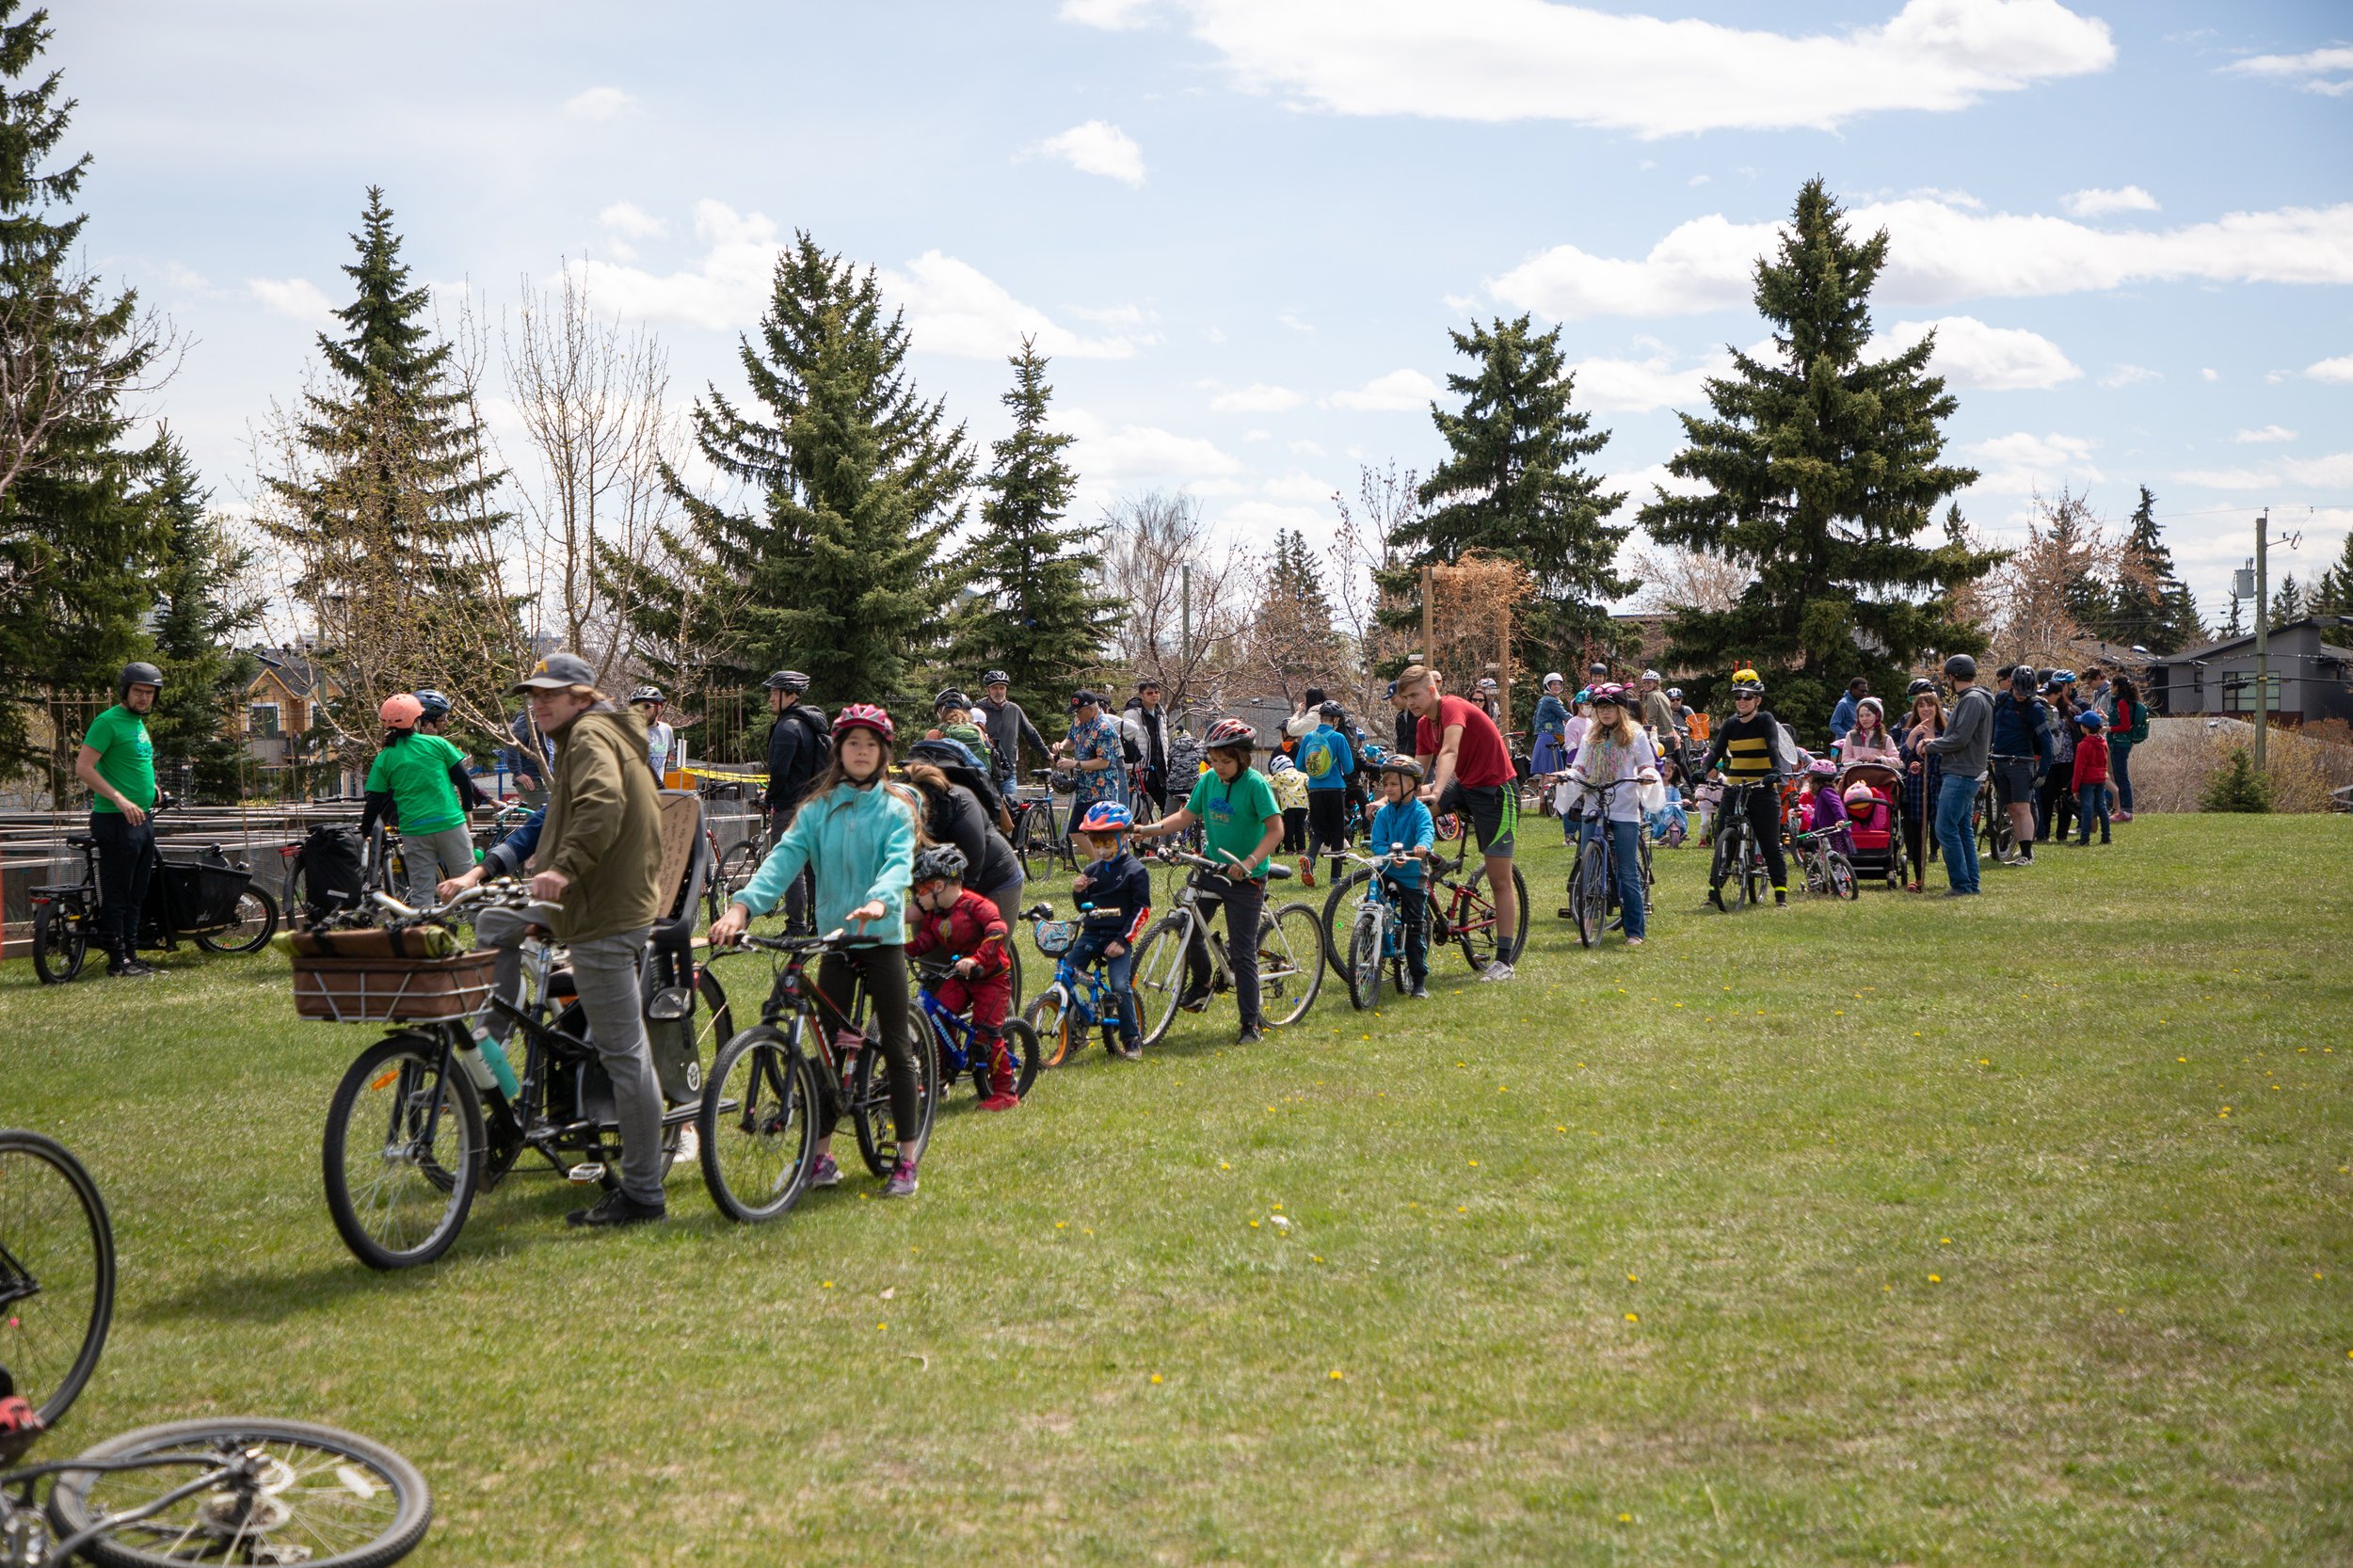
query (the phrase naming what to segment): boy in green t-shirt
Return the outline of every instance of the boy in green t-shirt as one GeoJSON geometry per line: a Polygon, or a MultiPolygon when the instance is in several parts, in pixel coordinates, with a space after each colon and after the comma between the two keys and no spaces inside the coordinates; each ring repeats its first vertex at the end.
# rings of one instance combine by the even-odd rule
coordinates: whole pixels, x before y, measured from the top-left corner
{"type": "Polygon", "coordinates": [[[140,912],[157,856],[151,811],[157,796],[152,744],[144,722],[160,693],[161,672],[152,664],[135,663],[125,666],[118,679],[118,705],[104,711],[88,727],[76,758],[76,776],[91,792],[90,833],[97,845],[100,901],[96,941],[108,957],[107,973],[113,976],[144,976],[156,972],[135,954],[140,912]]]}
{"type": "Polygon", "coordinates": [[[423,907],[435,902],[437,885],[472,869],[474,853],[457,781],[467,764],[465,753],[440,735],[417,731],[425,708],[414,694],[398,694],[383,702],[378,714],[386,728],[384,745],[373,761],[364,784],[367,798],[360,829],[366,835],[378,818],[392,818],[398,825],[406,872],[405,896],[412,905],[423,907]]]}
{"type": "Polygon", "coordinates": [[[1263,1026],[1257,959],[1268,856],[1283,838],[1284,818],[1266,776],[1250,765],[1257,736],[1248,723],[1228,717],[1212,725],[1204,738],[1211,771],[1199,776],[1184,805],[1158,821],[1133,829],[1136,839],[1168,836],[1202,824],[1207,858],[1231,869],[1225,877],[1204,876],[1195,904],[1203,917],[1188,957],[1187,988],[1178,1004],[1192,1012],[1206,1006],[1210,976],[1206,942],[1207,923],[1222,904],[1227,914],[1227,952],[1242,1023],[1238,1044],[1261,1041],[1263,1026]]]}

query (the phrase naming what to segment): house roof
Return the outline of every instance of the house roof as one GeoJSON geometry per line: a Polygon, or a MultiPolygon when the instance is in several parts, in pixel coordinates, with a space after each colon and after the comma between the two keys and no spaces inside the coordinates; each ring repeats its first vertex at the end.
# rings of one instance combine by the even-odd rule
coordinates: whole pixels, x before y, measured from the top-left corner
{"type": "Polygon", "coordinates": [[[257,648],[249,650],[263,666],[254,679],[257,683],[264,676],[273,676],[295,696],[323,697],[328,695],[327,679],[315,662],[298,649],[257,648]]]}
{"type": "MultiPolygon", "coordinates": [[[[2162,664],[2175,664],[2197,659],[2203,659],[2245,646],[2251,648],[2255,634],[2249,632],[2239,636],[2222,639],[2201,647],[2182,650],[2153,662],[2162,664]]],[[[2306,626],[2333,628],[2353,625],[2353,616],[2308,616],[2270,629],[2270,635],[2306,626]]],[[[2322,642],[2323,657],[2341,658],[2353,657],[2344,649],[2322,642]]]]}

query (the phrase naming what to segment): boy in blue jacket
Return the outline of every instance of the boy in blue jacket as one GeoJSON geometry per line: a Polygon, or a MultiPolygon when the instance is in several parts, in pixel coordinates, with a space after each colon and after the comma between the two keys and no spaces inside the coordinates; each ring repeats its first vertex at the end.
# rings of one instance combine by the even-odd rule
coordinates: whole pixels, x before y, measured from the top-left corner
{"type": "Polygon", "coordinates": [[[1142,1057],[1137,1005],[1132,990],[1133,945],[1150,919],[1151,881],[1149,872],[1125,846],[1125,837],[1133,824],[1128,807],[1113,801],[1100,801],[1089,808],[1076,829],[1086,839],[1092,857],[1085,871],[1073,881],[1073,893],[1081,898],[1082,928],[1066,957],[1074,968],[1082,970],[1100,960],[1119,1008],[1118,1043],[1113,1050],[1129,1061],[1142,1057]]]}
{"type": "Polygon", "coordinates": [[[1401,847],[1402,855],[1383,867],[1379,873],[1391,884],[1401,917],[1411,998],[1428,1000],[1427,894],[1424,888],[1424,856],[1434,843],[1434,823],[1428,807],[1417,798],[1423,774],[1416,758],[1394,753],[1382,763],[1381,774],[1383,802],[1373,815],[1369,844],[1375,856],[1393,856],[1401,847]]]}
{"type": "Polygon", "coordinates": [[[1317,854],[1332,856],[1331,873],[1337,882],[1343,867],[1339,858],[1347,843],[1346,789],[1356,766],[1354,753],[1345,733],[1338,727],[1345,717],[1345,710],[1337,702],[1325,701],[1318,708],[1319,726],[1300,742],[1297,765],[1307,775],[1308,822],[1311,837],[1309,855],[1301,860],[1304,886],[1315,887],[1311,858],[1317,854]]]}

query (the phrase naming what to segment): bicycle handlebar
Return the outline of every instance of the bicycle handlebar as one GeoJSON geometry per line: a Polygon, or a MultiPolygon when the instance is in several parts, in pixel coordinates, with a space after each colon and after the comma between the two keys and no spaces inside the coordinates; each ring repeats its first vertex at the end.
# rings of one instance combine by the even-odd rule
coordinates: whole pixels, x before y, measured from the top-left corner
{"type": "Polygon", "coordinates": [[[822,936],[784,937],[763,936],[746,931],[739,934],[733,945],[785,953],[800,953],[834,948],[842,944],[846,937],[846,928],[837,928],[832,932],[822,936]]]}

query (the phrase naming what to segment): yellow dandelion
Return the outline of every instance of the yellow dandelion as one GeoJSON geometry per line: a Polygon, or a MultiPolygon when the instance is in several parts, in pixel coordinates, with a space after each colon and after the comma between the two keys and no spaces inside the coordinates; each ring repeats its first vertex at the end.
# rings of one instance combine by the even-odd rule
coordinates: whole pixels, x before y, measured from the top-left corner
{"type": "Polygon", "coordinates": [[[824,1288],[829,1289],[834,1288],[834,1282],[830,1280],[825,1280],[821,1282],[821,1288],[824,1288]]]}
{"type": "Polygon", "coordinates": [[[1254,1219],[1249,1222],[1250,1228],[1260,1228],[1260,1221],[1254,1219]]]}
{"type": "Polygon", "coordinates": [[[1329,1381],[1344,1381],[1342,1370],[1335,1368],[1328,1373],[1329,1381]]]}
{"type": "Polygon", "coordinates": [[[1626,1278],[1629,1283],[1639,1283],[1639,1279],[1637,1275],[1633,1273],[1627,1273],[1626,1278]]]}
{"type": "Polygon", "coordinates": [[[1153,1384],[1160,1384],[1163,1381],[1162,1375],[1156,1372],[1150,1375],[1149,1382],[1153,1384]]]}
{"type": "Polygon", "coordinates": [[[1928,1279],[1929,1283],[1942,1283],[1941,1275],[1932,1272],[1928,1275],[1928,1279]]]}
{"type": "Polygon", "coordinates": [[[1621,1512],[1618,1516],[1619,1523],[1631,1523],[1633,1517],[1630,1512],[1621,1512]]]}
{"type": "Polygon", "coordinates": [[[1639,1314],[1632,1312],[1628,1312],[1625,1314],[1625,1320],[1630,1323],[1634,1323],[1639,1322],[1639,1314]]]}
{"type": "Polygon", "coordinates": [[[1939,1245],[1948,1245],[1952,1244],[1952,1240],[1948,1237],[1940,1237],[1939,1245]]]}

